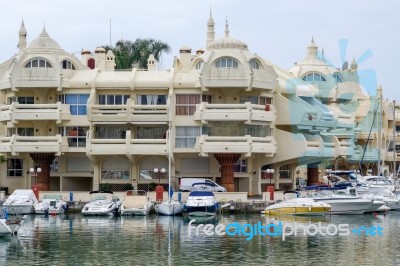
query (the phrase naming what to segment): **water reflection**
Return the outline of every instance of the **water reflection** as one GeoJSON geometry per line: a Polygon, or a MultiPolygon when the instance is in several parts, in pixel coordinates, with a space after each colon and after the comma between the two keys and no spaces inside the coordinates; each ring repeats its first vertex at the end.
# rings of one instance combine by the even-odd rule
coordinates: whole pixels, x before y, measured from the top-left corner
{"type": "Polygon", "coordinates": [[[287,223],[310,223],[335,224],[344,223],[354,226],[363,226],[379,225],[384,228],[384,235],[380,237],[354,236],[343,237],[335,236],[307,236],[301,235],[288,238],[284,241],[279,237],[263,236],[257,235],[249,242],[242,236],[228,236],[208,235],[201,233],[197,236],[189,235],[188,224],[181,216],[108,217],[89,217],[73,214],[58,216],[29,216],[25,224],[26,232],[21,229],[18,237],[0,237],[0,265],[169,265],[208,264],[235,265],[239,263],[245,265],[287,265],[291,264],[302,265],[336,264],[363,265],[400,265],[400,256],[397,251],[400,247],[398,236],[400,232],[400,213],[391,212],[387,215],[339,215],[323,217],[297,217],[293,216],[277,217],[262,216],[257,214],[249,215],[226,214],[219,216],[217,223],[226,225],[233,222],[255,224],[281,221],[287,223]]]}

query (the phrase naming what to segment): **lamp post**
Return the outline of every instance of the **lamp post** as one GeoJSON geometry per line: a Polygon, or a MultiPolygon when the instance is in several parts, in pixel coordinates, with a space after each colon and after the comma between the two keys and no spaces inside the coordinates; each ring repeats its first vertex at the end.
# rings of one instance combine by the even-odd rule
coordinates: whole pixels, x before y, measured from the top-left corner
{"type": "Polygon", "coordinates": [[[37,199],[39,199],[39,186],[37,184],[37,178],[38,172],[39,174],[42,170],[41,168],[36,165],[34,167],[30,168],[30,172],[35,176],[35,183],[36,184],[32,185],[32,189],[37,199]]]}
{"type": "Polygon", "coordinates": [[[159,170],[158,168],[154,168],[154,170],[153,170],[156,175],[158,173],[159,184],[160,186],[160,181],[161,173],[163,174],[167,171],[165,170],[167,169],[163,168],[159,170]]]}
{"type": "Polygon", "coordinates": [[[38,172],[39,174],[42,170],[41,168],[36,165],[35,166],[35,167],[30,168],[30,171],[33,175],[34,173],[35,179],[35,186],[37,183],[37,178],[38,172]]]}
{"type": "Polygon", "coordinates": [[[165,168],[160,169],[160,171],[158,168],[154,168],[154,170],[153,170],[155,174],[158,174],[159,183],[156,187],[156,201],[161,201],[163,200],[163,196],[164,188],[160,183],[161,172],[162,173],[164,174],[166,172],[165,168]]]}
{"type": "Polygon", "coordinates": [[[267,169],[266,172],[267,173],[270,180],[270,186],[272,182],[272,174],[274,174],[274,169],[267,169]]]}

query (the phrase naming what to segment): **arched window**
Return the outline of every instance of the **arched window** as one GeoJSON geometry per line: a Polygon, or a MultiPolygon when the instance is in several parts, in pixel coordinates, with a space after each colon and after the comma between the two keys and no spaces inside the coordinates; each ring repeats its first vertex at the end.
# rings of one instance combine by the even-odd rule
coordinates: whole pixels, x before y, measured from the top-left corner
{"type": "Polygon", "coordinates": [[[303,80],[307,82],[321,82],[321,81],[325,82],[326,80],[321,74],[317,73],[311,73],[307,74],[307,75],[303,77],[303,80]]]}
{"type": "Polygon", "coordinates": [[[32,60],[26,64],[25,68],[38,68],[36,67],[45,68],[52,68],[51,64],[46,60],[42,59],[34,59],[32,60]]]}
{"type": "Polygon", "coordinates": [[[334,80],[335,78],[336,83],[342,83],[342,79],[340,75],[341,74],[335,73],[333,75],[334,80]]]}
{"type": "Polygon", "coordinates": [[[259,69],[259,64],[256,60],[252,59],[249,63],[251,68],[254,69],[259,69]]]}
{"type": "Polygon", "coordinates": [[[220,58],[220,59],[216,61],[215,66],[217,68],[236,68],[238,67],[238,63],[235,59],[226,57],[222,58],[220,58]]]}
{"type": "Polygon", "coordinates": [[[197,62],[196,66],[196,70],[198,70],[202,68],[204,62],[205,61],[201,60],[197,62]]]}
{"type": "Polygon", "coordinates": [[[62,63],[62,68],[64,69],[68,69],[75,70],[75,68],[71,61],[67,60],[63,60],[62,63]]]}

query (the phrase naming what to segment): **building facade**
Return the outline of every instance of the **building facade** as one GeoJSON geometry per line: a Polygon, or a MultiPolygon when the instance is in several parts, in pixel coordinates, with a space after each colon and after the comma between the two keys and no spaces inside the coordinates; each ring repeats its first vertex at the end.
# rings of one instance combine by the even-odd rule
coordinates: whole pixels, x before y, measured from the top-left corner
{"type": "Polygon", "coordinates": [[[394,103],[382,100],[382,89],[377,89],[376,97],[368,95],[360,84],[356,62],[336,68],[328,64],[312,39],[307,49],[305,59],[288,70],[281,69],[249,50],[247,44],[230,36],[227,21],[224,36],[216,40],[211,13],[207,25],[206,49],[193,52],[190,47],[181,47],[171,69],[159,71],[153,55],[148,58],[148,69],[115,70],[115,57],[112,52],[98,47],[94,52],[83,50],[79,59],[65,51],[44,29],[39,36],[27,44],[27,32],[23,22],[19,30],[18,53],[0,65],[0,169],[1,173],[0,186],[10,189],[29,188],[36,183],[42,190],[81,191],[96,190],[107,184],[114,190],[123,190],[128,183],[139,189],[150,189],[159,183],[166,185],[171,175],[175,190],[181,177],[200,177],[213,179],[231,191],[244,191],[259,195],[269,185],[282,190],[295,188],[297,177],[306,177],[309,184],[317,184],[325,168],[361,170],[364,174],[370,169],[376,171],[380,162],[382,171],[395,172],[397,156],[395,145],[398,126],[394,103]],[[31,172],[30,168],[43,170],[31,172]]]}

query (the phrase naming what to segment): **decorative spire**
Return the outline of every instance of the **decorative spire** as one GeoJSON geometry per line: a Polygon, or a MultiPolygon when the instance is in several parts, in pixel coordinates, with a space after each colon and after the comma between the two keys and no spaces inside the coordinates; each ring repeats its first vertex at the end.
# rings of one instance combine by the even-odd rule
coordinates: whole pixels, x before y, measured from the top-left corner
{"type": "Polygon", "coordinates": [[[48,33],[46,32],[45,25],[44,25],[43,29],[40,35],[38,36],[41,37],[49,37],[48,33]]]}
{"type": "Polygon", "coordinates": [[[317,56],[318,48],[314,42],[314,40],[312,36],[311,42],[307,48],[307,57],[310,58],[314,57],[316,58],[317,56]]]}
{"type": "Polygon", "coordinates": [[[208,47],[208,44],[214,41],[215,39],[215,33],[214,28],[215,24],[213,19],[212,16],[212,11],[210,6],[210,16],[207,23],[207,34],[206,47],[208,47]]]}
{"type": "Polygon", "coordinates": [[[353,58],[352,62],[350,66],[351,70],[352,70],[356,71],[358,67],[358,65],[354,58],[353,58]]]}
{"type": "Polygon", "coordinates": [[[27,31],[24,24],[24,20],[22,19],[21,25],[18,33],[19,37],[19,42],[18,40],[17,48],[22,49],[26,48],[27,44],[26,40],[27,32],[27,31]]]}
{"type": "Polygon", "coordinates": [[[229,37],[229,28],[228,21],[226,18],[225,31],[225,37],[229,37]]]}

